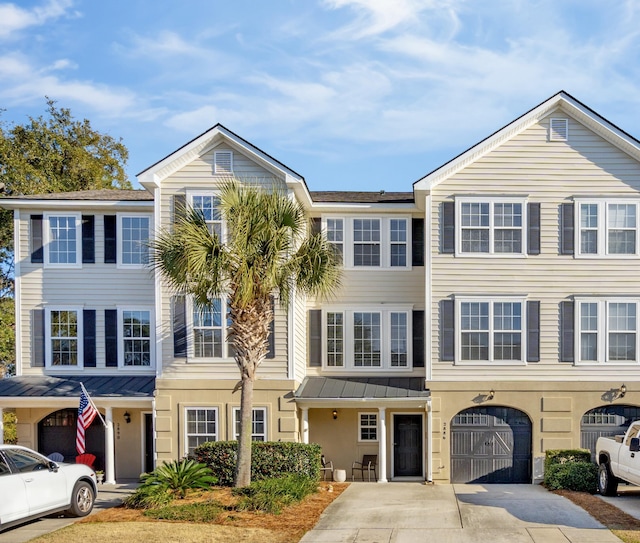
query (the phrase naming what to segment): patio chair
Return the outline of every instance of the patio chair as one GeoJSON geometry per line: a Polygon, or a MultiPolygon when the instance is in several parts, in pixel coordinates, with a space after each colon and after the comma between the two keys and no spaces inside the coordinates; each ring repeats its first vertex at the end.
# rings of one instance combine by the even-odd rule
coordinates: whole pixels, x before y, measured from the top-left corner
{"type": "Polygon", "coordinates": [[[88,453],[83,453],[83,454],[76,456],[76,463],[84,464],[90,467],[92,469],[96,458],[95,455],[88,453]]]}
{"type": "Polygon", "coordinates": [[[362,462],[355,461],[352,466],[352,481],[355,481],[355,472],[359,471],[361,474],[361,478],[364,482],[364,475],[366,471],[368,477],[368,481],[371,482],[371,474],[373,471],[374,477],[374,481],[377,480],[377,455],[363,455],[362,462]]]}
{"type": "Polygon", "coordinates": [[[64,461],[64,457],[61,453],[57,452],[52,452],[52,453],[48,455],[48,457],[51,461],[58,462],[62,462],[64,461]]]}
{"type": "Polygon", "coordinates": [[[327,461],[324,455],[322,455],[321,458],[321,468],[320,468],[323,474],[323,481],[326,481],[326,476],[328,471],[330,474],[330,480],[333,479],[333,473],[334,469],[332,461],[327,461]]]}

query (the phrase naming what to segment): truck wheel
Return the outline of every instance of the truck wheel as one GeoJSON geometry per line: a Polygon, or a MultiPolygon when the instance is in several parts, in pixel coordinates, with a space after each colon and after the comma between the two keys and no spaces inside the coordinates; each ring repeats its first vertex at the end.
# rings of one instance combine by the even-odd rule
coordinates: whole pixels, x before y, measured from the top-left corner
{"type": "Polygon", "coordinates": [[[598,477],[598,489],[601,494],[607,496],[614,496],[617,494],[618,480],[611,472],[609,465],[606,462],[601,464],[600,463],[598,477]]]}
{"type": "Polygon", "coordinates": [[[71,499],[71,505],[67,512],[68,516],[82,517],[88,515],[93,508],[95,497],[93,489],[90,484],[84,481],[78,481],[74,487],[71,499]]]}

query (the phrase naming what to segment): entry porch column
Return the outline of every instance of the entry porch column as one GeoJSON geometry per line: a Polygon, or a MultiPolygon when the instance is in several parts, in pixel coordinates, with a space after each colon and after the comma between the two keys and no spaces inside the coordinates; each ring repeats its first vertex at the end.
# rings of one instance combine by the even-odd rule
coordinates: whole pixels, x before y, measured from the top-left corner
{"type": "Polygon", "coordinates": [[[378,483],[388,483],[386,476],[387,468],[386,451],[387,447],[386,430],[386,407],[379,407],[379,434],[378,438],[379,446],[378,456],[379,460],[378,465],[378,483]]]}
{"type": "Polygon", "coordinates": [[[309,407],[302,407],[302,418],[301,423],[302,443],[307,444],[309,443],[309,420],[308,415],[309,407]]]}
{"type": "Polygon", "coordinates": [[[115,445],[113,423],[113,407],[105,407],[105,420],[106,424],[105,435],[105,483],[110,484],[115,484],[115,445]]]}

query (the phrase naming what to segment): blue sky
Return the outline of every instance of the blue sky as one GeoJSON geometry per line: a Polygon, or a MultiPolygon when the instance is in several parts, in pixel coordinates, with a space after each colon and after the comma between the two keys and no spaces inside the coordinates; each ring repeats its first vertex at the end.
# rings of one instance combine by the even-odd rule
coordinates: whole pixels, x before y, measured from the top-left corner
{"type": "Polygon", "coordinates": [[[45,112],[45,94],[80,118],[88,118],[96,129],[122,139],[131,152],[127,170],[133,181],[138,173],[219,121],[305,177],[311,190],[410,190],[414,181],[557,92],[564,89],[631,134],[640,138],[640,0],[557,0],[205,0],[170,2],[142,0],[22,0],[14,4],[0,2],[0,104],[3,120],[22,123],[45,112]]]}

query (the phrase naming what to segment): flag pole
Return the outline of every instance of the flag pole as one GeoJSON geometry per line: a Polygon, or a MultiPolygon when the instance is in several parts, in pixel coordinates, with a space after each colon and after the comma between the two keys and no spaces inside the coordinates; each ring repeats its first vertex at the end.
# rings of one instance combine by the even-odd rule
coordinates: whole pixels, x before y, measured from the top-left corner
{"type": "Polygon", "coordinates": [[[104,427],[107,428],[107,424],[106,423],[99,411],[97,407],[94,403],[84,385],[81,381],[80,383],[81,387],[88,400],[97,412],[97,415],[100,419],[104,427]]]}

